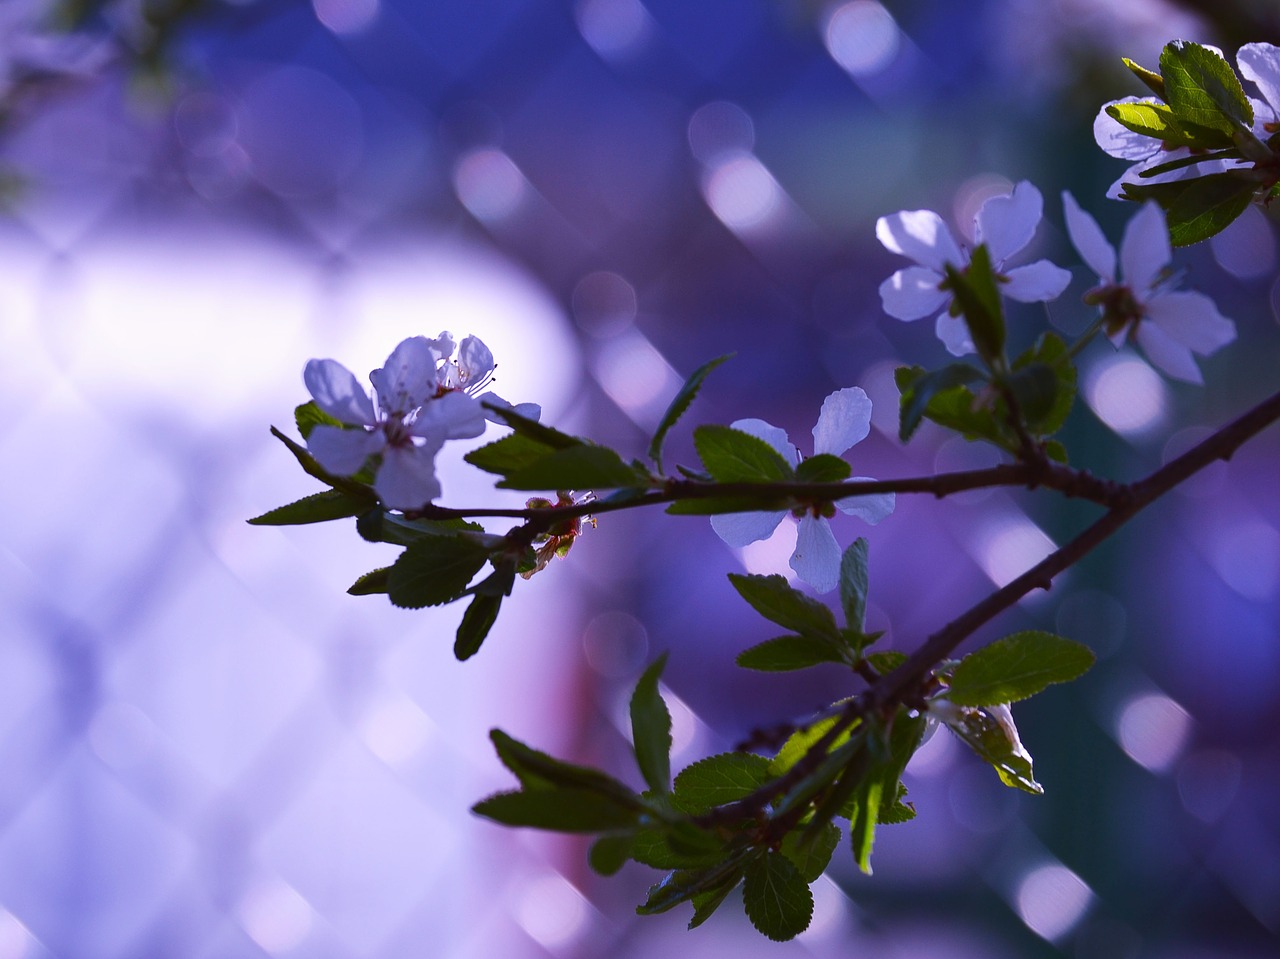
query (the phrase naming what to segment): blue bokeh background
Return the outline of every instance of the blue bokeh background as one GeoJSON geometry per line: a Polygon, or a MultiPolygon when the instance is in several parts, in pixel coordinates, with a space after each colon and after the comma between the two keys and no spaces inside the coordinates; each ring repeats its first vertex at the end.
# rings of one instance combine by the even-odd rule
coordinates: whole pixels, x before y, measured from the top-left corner
{"type": "MultiPolygon", "coordinates": [[[[1091,124],[1103,100],[1139,91],[1119,57],[1154,65],[1167,39],[1280,42],[1280,24],[1268,3],[796,0],[228,0],[201,4],[163,42],[168,73],[138,73],[125,62],[152,39],[134,3],[97,4],[79,36],[48,33],[38,0],[10,0],[0,16],[1,161],[17,183],[0,226],[0,569],[0,957],[948,956],[1265,957],[1280,954],[1280,829],[1274,816],[1280,715],[1280,440],[1271,432],[1161,501],[1044,595],[1028,598],[978,639],[1031,627],[1058,631],[1093,646],[1100,662],[1085,679],[1017,708],[1046,797],[1012,793],[946,734],[932,739],[907,772],[919,819],[879,833],[873,878],[857,875],[843,851],[816,890],[815,926],[791,945],[767,944],[734,907],[691,934],[682,914],[639,920],[632,911],[655,876],[639,866],[603,881],[586,869],[583,842],[506,830],[468,816],[471,802],[510,783],[486,740],[490,726],[629,777],[624,703],[642,666],[664,649],[681,765],[851,692],[839,671],[764,677],[731,666],[738,651],[773,634],[733,594],[726,571],[788,572],[790,522],[768,543],[730,551],[701,519],[608,514],[563,561],[519,588],[479,657],[458,665],[449,652],[459,609],[406,612],[343,591],[389,555],[343,525],[263,530],[243,520],[314,490],[266,428],[289,425],[307,358],[330,355],[362,373],[407,335],[476,332],[495,350],[501,394],[542,403],[547,421],[639,455],[680,380],[708,358],[732,351],[669,444],[668,462],[695,462],[687,426],[756,416],[785,427],[803,450],[824,395],[862,385],[877,405],[872,435],[849,454],[856,473],[890,478],[991,464],[995,455],[927,426],[905,447],[897,441],[895,365],[946,361],[929,325],[885,317],[875,289],[901,262],[874,242],[874,219],[900,209],[931,208],[964,227],[982,200],[1029,178],[1045,193],[1046,218],[1032,252],[1075,268],[1076,282],[1057,303],[1011,310],[1012,338],[1028,343],[1046,321],[1068,334],[1090,321],[1079,296],[1090,284],[1062,233],[1060,191],[1069,188],[1115,238],[1131,210],[1103,195],[1122,167],[1092,146],[1091,124]]],[[[1134,354],[1098,344],[1082,357],[1082,399],[1063,436],[1076,464],[1122,480],[1141,476],[1276,388],[1279,289],[1273,224],[1256,209],[1216,240],[1176,255],[1188,285],[1213,294],[1241,339],[1204,363],[1204,390],[1161,380],[1134,354]]],[[[909,497],[876,529],[841,517],[837,537],[870,539],[873,626],[906,650],[1085,525],[1097,510],[1047,494],[978,490],[941,501],[909,497]]],[[[450,450],[442,461],[446,505],[510,504],[450,450]]]]}

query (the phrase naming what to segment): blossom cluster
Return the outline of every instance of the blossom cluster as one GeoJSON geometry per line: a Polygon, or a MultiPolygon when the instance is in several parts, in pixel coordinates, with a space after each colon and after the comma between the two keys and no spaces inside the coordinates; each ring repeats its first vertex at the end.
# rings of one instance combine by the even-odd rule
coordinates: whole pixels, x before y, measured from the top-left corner
{"type": "MultiPolygon", "coordinates": [[[[1203,159],[1188,165],[1151,173],[1152,168],[1180,160],[1192,160],[1194,153],[1189,147],[1169,148],[1161,141],[1127,128],[1110,114],[1109,109],[1117,105],[1141,103],[1156,105],[1161,102],[1154,98],[1129,96],[1103,103],[1095,120],[1093,129],[1096,142],[1106,153],[1131,164],[1109,189],[1107,195],[1112,198],[1120,198],[1125,183],[1158,183],[1203,176],[1251,166],[1251,162],[1243,159],[1203,159]]],[[[1240,74],[1256,86],[1263,99],[1247,97],[1254,118],[1252,135],[1264,143],[1280,129],[1280,47],[1267,43],[1250,43],[1238,48],[1236,59],[1240,74]]],[[[1214,47],[1208,47],[1220,56],[1222,52],[1214,47]]]]}
{"type": "Polygon", "coordinates": [[[398,510],[416,510],[440,496],[441,488],[435,472],[435,456],[448,440],[478,437],[484,431],[486,419],[501,422],[492,409],[502,407],[530,419],[538,419],[541,410],[533,403],[513,406],[490,391],[480,392],[491,382],[495,365],[492,353],[479,338],[469,335],[456,345],[450,333],[444,331],[434,339],[419,335],[403,340],[393,351],[383,367],[368,374],[375,391],[372,398],[348,369],[333,359],[312,359],[304,369],[304,382],[318,407],[343,425],[317,425],[306,439],[309,452],[324,469],[338,476],[354,476],[375,456],[373,488],[385,506],[398,510]]]}
{"type": "MultiPolygon", "coordinates": [[[[1084,299],[1099,308],[1104,331],[1116,346],[1135,341],[1153,364],[1172,377],[1192,383],[1203,382],[1192,354],[1208,355],[1235,337],[1234,326],[1204,294],[1177,290],[1177,279],[1170,269],[1172,251],[1165,214],[1154,202],[1145,202],[1128,223],[1119,250],[1120,271],[1116,267],[1117,256],[1093,218],[1083,211],[1069,193],[1062,194],[1068,235],[1085,263],[1096,273],[1099,282],[1084,299]]],[[[885,313],[902,320],[914,320],[938,312],[935,329],[950,353],[959,356],[974,352],[974,344],[944,277],[947,267],[962,274],[969,266],[970,250],[957,241],[941,217],[931,210],[902,211],[879,219],[875,232],[886,249],[914,260],[916,265],[900,269],[879,287],[885,313]]],[[[1043,200],[1039,190],[1024,180],[1008,195],[989,198],[974,216],[973,234],[977,243],[986,245],[1003,295],[1022,302],[1046,302],[1056,299],[1069,285],[1071,273],[1043,259],[1021,266],[1008,266],[1031,242],[1042,218],[1043,200]]],[[[1280,66],[1276,66],[1276,96],[1280,100],[1280,66]]]]}

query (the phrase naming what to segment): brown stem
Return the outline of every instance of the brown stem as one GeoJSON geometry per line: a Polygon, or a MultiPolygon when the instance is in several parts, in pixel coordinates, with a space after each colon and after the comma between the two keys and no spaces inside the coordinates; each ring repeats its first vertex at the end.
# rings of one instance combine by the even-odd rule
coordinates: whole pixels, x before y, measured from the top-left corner
{"type": "Polygon", "coordinates": [[[888,480],[854,480],[837,483],[724,483],[669,479],[663,487],[615,499],[609,498],[547,508],[456,508],[430,505],[406,514],[409,518],[446,519],[499,518],[521,519],[545,528],[576,518],[645,506],[692,500],[723,499],[750,499],[760,505],[744,506],[741,511],[769,509],[772,503],[792,500],[830,502],[856,495],[925,493],[940,498],[973,489],[999,487],[1053,488],[1068,497],[1085,499],[1109,507],[1127,499],[1129,489],[1123,484],[1098,479],[1087,472],[1047,461],[1030,464],[1023,463],[1003,464],[984,469],[888,480]]]}

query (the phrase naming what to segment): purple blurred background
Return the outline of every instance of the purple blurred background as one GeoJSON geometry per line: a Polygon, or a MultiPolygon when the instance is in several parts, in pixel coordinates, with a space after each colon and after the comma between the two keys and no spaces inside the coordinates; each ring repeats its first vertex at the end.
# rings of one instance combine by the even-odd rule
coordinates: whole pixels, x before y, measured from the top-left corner
{"type": "MultiPolygon", "coordinates": [[[[0,597],[0,957],[536,957],[621,956],[1263,957],[1280,955],[1280,507],[1274,430],[1160,503],[1044,595],[1029,598],[978,639],[1031,627],[1055,630],[1093,646],[1100,662],[1084,680],[1017,708],[1046,797],[1015,794],[946,734],[935,737],[907,770],[917,821],[880,831],[872,880],[856,874],[844,849],[818,886],[814,928],[788,946],[765,942],[734,907],[686,934],[687,910],[641,921],[632,912],[657,874],[637,866],[608,881],[591,875],[581,841],[503,830],[466,812],[485,793],[510,785],[485,736],[492,725],[560,755],[607,764],[627,777],[625,700],[641,667],[664,649],[681,766],[852,691],[839,671],[764,677],[731,666],[738,651],[773,634],[729,588],[726,571],[788,572],[794,525],[745,550],[728,550],[702,519],[610,514],[561,562],[518,589],[480,656],[462,666],[450,654],[459,608],[408,613],[343,590],[389,556],[342,524],[281,530],[246,527],[244,519],[314,490],[266,428],[289,425],[307,358],[331,355],[358,372],[374,368],[405,335],[476,332],[495,350],[502,395],[542,403],[546,420],[638,455],[682,378],[707,359],[733,350],[669,445],[668,462],[694,463],[689,426],[756,416],[786,428],[803,449],[824,395],[857,384],[876,402],[874,433],[849,454],[857,474],[891,477],[987,465],[995,456],[927,426],[905,447],[896,440],[895,365],[946,361],[929,325],[884,317],[875,288],[900,264],[873,241],[877,215],[924,206],[966,223],[983,199],[1031,178],[1046,196],[1036,252],[1071,266],[1058,193],[1070,188],[1115,237],[1131,210],[1102,196],[1122,167],[1092,147],[1091,122],[1103,100],[1139,91],[1118,57],[1153,65],[1167,39],[1280,42],[1280,19],[1269,2],[849,0],[232,0],[198,3],[158,35],[132,3],[87,3],[78,33],[49,32],[46,2],[0,3],[0,147],[8,207],[0,225],[0,456],[0,597]]],[[[1076,464],[1125,480],[1142,475],[1277,387],[1280,291],[1273,226],[1257,210],[1176,262],[1239,326],[1241,340],[1205,363],[1205,390],[1168,383],[1132,354],[1099,345],[1083,355],[1082,399],[1063,436],[1076,464]]],[[[906,649],[1072,535],[1097,511],[1050,495],[983,490],[939,501],[909,497],[875,530],[841,517],[837,537],[870,539],[873,626],[906,649]]],[[[522,502],[491,491],[452,449],[442,465],[448,506],[522,502]]],[[[1047,319],[1068,334],[1088,323],[1081,268],[1047,319]]],[[[1014,306],[1013,337],[1029,343],[1046,311],[1014,306]]]]}

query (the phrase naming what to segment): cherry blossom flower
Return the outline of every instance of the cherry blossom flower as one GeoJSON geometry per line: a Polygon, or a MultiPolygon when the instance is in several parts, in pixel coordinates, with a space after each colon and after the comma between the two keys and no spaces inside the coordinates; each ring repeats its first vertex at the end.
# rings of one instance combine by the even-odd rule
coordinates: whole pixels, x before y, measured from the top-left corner
{"type": "Polygon", "coordinates": [[[1101,308],[1104,331],[1117,347],[1127,339],[1135,339],[1151,363],[1177,379],[1199,384],[1203,381],[1192,353],[1207,355],[1236,338],[1234,323],[1221,315],[1211,298],[1197,292],[1176,290],[1177,280],[1169,268],[1172,253],[1165,215],[1154,202],[1146,202],[1129,221],[1120,244],[1117,270],[1117,251],[1108,243],[1096,221],[1081,209],[1070,193],[1063,191],[1063,203],[1068,234],[1086,264],[1099,276],[1099,286],[1086,294],[1085,301],[1101,308]]]}
{"type": "MultiPolygon", "coordinates": [[[[812,431],[815,454],[841,455],[868,435],[872,405],[864,390],[855,387],[835,391],[824,400],[817,423],[812,431]]],[[[838,585],[841,551],[827,519],[810,508],[799,518],[797,544],[789,564],[801,579],[819,592],[828,592],[838,585]]],[[[722,540],[732,547],[739,548],[769,537],[786,516],[786,511],[715,515],[710,522],[722,540]]],[[[835,506],[845,513],[855,515],[874,525],[893,511],[896,498],[891,493],[853,496],[836,501],[835,506]]],[[[790,462],[799,462],[800,455],[783,430],[757,418],[734,421],[730,426],[765,441],[790,462]]]]}
{"type": "MultiPolygon", "coordinates": [[[[914,260],[917,265],[898,270],[879,287],[885,313],[908,322],[936,313],[936,333],[950,352],[959,357],[975,350],[963,317],[952,313],[952,294],[944,287],[946,265],[961,271],[969,266],[969,250],[959,244],[939,214],[928,210],[903,211],[877,220],[876,236],[888,250],[914,260]]],[[[1042,217],[1043,201],[1040,192],[1028,181],[1019,182],[1011,194],[989,198],[974,216],[975,243],[986,245],[1003,295],[1022,302],[1038,302],[1056,299],[1070,282],[1070,273],[1043,259],[1027,265],[1008,268],[1005,263],[1028,246],[1042,217]]]]}
{"type": "Polygon", "coordinates": [[[1248,98],[1254,112],[1253,134],[1264,142],[1280,129],[1280,47],[1267,43],[1251,43],[1240,47],[1237,53],[1237,64],[1242,75],[1256,86],[1263,97],[1261,101],[1252,97],[1248,98]]]}
{"type": "Polygon", "coordinates": [[[1158,104],[1163,102],[1153,97],[1142,98],[1131,96],[1108,102],[1101,107],[1094,121],[1093,130],[1096,144],[1110,156],[1130,161],[1131,165],[1112,184],[1105,195],[1112,199],[1120,199],[1125,183],[1151,184],[1198,177],[1221,172],[1240,166],[1244,161],[1227,159],[1209,160],[1149,176],[1142,175],[1145,171],[1162,164],[1192,156],[1192,151],[1185,147],[1169,148],[1163,141],[1130,130],[1106,112],[1109,107],[1119,104],[1141,103],[1158,104]]]}
{"type": "Polygon", "coordinates": [[[465,337],[455,359],[455,344],[447,332],[434,339],[416,335],[399,343],[382,368],[369,373],[377,399],[377,406],[348,369],[333,359],[313,359],[305,366],[304,381],[320,409],[352,429],[326,425],[315,426],[307,439],[308,449],[323,468],[338,476],[357,474],[371,455],[381,457],[373,487],[386,507],[403,510],[418,509],[441,494],[433,458],[447,440],[476,437],[484,431],[486,416],[494,418],[482,403],[504,407],[536,419],[541,410],[533,403],[515,407],[490,392],[475,397],[474,393],[489,383],[494,367],[492,355],[478,337],[465,337]]]}

